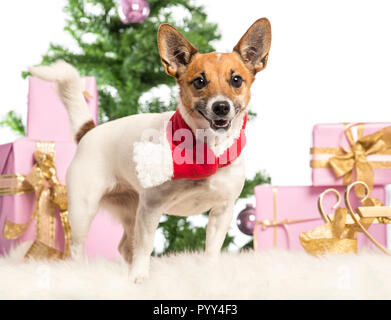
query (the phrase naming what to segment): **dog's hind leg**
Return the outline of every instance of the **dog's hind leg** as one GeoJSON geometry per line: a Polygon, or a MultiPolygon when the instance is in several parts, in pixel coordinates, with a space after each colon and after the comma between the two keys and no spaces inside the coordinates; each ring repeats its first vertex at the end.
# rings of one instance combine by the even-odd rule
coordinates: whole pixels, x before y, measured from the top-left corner
{"type": "Polygon", "coordinates": [[[72,240],[71,253],[73,258],[81,257],[84,251],[84,245],[86,241],[92,220],[93,220],[99,208],[99,204],[102,196],[105,192],[106,185],[96,179],[90,178],[85,174],[83,174],[81,168],[72,164],[67,173],[68,206],[69,217],[72,233],[72,240]]]}
{"type": "Polygon", "coordinates": [[[130,189],[124,189],[120,187],[116,187],[113,191],[106,194],[104,196],[102,199],[102,206],[107,209],[114,215],[118,217],[123,225],[124,231],[122,238],[119,244],[118,249],[125,261],[130,264],[132,262],[134,242],[134,230],[136,218],[136,214],[138,205],[138,193],[130,189]]]}
{"type": "MultiPolygon", "coordinates": [[[[124,227],[124,232],[120,242],[118,246],[118,250],[125,261],[129,264],[133,263],[132,262],[134,247],[134,230],[136,218],[136,214],[130,216],[126,216],[122,221],[123,229],[124,227]]],[[[129,211],[128,209],[127,212],[129,211]]]]}

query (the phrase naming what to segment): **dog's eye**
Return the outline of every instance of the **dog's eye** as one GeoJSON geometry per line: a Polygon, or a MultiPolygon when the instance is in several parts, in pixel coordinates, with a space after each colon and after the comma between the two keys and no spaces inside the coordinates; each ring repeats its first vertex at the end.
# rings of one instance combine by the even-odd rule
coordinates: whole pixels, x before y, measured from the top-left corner
{"type": "Polygon", "coordinates": [[[201,77],[197,77],[199,78],[194,79],[193,82],[192,81],[194,87],[199,90],[203,88],[207,85],[207,81],[203,78],[201,77]]]}
{"type": "Polygon", "coordinates": [[[242,85],[243,79],[238,75],[232,77],[230,82],[231,86],[235,87],[233,88],[238,88],[242,85]]]}

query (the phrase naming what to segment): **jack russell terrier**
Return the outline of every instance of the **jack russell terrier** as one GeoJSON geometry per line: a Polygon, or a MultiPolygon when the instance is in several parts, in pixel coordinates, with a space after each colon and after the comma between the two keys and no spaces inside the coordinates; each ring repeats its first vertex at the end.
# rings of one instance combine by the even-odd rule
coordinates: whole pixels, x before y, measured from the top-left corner
{"type": "Polygon", "coordinates": [[[126,117],[95,126],[82,95],[83,87],[79,74],[72,66],[62,61],[49,65],[29,68],[32,74],[44,80],[57,82],[60,96],[68,111],[72,132],[79,145],[75,156],[67,172],[66,180],[69,202],[69,216],[73,234],[73,252],[82,250],[92,221],[99,207],[103,206],[119,218],[125,231],[118,247],[123,257],[130,265],[129,274],[132,282],[140,283],[149,276],[150,254],[153,250],[154,236],[162,214],[185,216],[195,215],[210,210],[206,236],[206,253],[213,257],[218,256],[233,216],[234,204],[240,194],[245,180],[243,157],[241,151],[245,144],[244,130],[247,118],[246,108],[250,98],[250,88],[257,73],[266,67],[271,41],[271,27],[268,19],[263,18],[256,21],[242,37],[231,53],[212,53],[202,54],[173,27],[163,23],[158,30],[158,46],[162,62],[168,75],[175,77],[180,90],[177,111],[158,114],[139,114],[126,117]]]}

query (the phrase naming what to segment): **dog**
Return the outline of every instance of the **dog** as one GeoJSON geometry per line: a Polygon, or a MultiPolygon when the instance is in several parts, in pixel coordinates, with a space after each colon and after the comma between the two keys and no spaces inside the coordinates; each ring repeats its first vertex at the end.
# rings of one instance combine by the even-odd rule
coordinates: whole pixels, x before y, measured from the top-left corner
{"type": "Polygon", "coordinates": [[[129,265],[129,275],[132,282],[139,283],[148,278],[151,254],[153,250],[154,234],[163,213],[172,215],[189,216],[209,211],[205,251],[210,258],[218,256],[233,216],[234,204],[241,192],[245,180],[243,155],[239,153],[244,144],[243,132],[247,115],[246,109],[250,99],[250,88],[257,73],[266,67],[271,43],[271,25],[267,18],[262,18],[253,23],[230,53],[211,53],[201,54],[176,28],[164,23],[158,29],[158,48],[166,74],[174,77],[179,87],[178,107],[176,112],[133,115],[95,126],[85,102],[81,78],[75,68],[63,61],[59,61],[49,66],[30,67],[31,74],[44,80],[57,82],[59,94],[68,112],[73,136],[78,143],[78,149],[67,172],[66,180],[69,204],[69,217],[73,233],[72,252],[82,251],[92,221],[100,206],[105,207],[121,221],[124,231],[118,250],[129,265]],[[204,148],[219,163],[191,164],[175,161],[175,149],[178,145],[169,144],[167,124],[172,122],[179,128],[188,130],[204,148]],[[240,141],[241,146],[233,148],[238,152],[221,165],[220,159],[232,145],[240,141]],[[195,135],[199,130],[205,134],[200,139],[195,135]],[[153,139],[146,132],[153,132],[153,139]]]}

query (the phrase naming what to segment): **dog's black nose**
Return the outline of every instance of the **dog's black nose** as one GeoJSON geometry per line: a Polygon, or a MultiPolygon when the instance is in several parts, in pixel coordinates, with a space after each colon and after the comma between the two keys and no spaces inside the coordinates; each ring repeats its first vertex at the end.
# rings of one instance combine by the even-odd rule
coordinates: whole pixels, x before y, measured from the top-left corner
{"type": "Polygon", "coordinates": [[[218,116],[225,116],[229,113],[230,109],[230,106],[228,102],[224,101],[217,101],[213,103],[212,107],[212,111],[218,116]]]}

